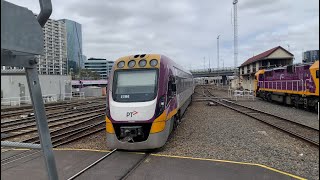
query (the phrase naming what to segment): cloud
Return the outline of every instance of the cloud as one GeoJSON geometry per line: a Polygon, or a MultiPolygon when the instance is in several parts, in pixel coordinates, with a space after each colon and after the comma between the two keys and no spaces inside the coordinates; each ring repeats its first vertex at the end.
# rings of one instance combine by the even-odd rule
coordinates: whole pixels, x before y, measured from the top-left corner
{"type": "MultiPolygon", "coordinates": [[[[69,19],[82,23],[83,43],[83,52],[88,57],[101,57],[113,60],[126,55],[140,53],[161,53],[173,59],[178,63],[189,69],[208,67],[210,57],[210,67],[217,67],[217,35],[220,35],[220,67],[233,66],[233,32],[231,12],[233,8],[232,1],[217,1],[205,0],[201,1],[183,0],[164,0],[160,1],[150,0],[110,0],[106,1],[96,0],[85,1],[75,0],[64,1],[60,0],[53,0],[53,19],[69,19]]],[[[238,66],[254,54],[260,53],[279,45],[285,48],[289,46],[295,57],[296,62],[301,62],[301,54],[303,50],[319,49],[319,1],[315,0],[303,1],[279,0],[240,0],[238,4],[238,21],[239,47],[238,66]]],[[[30,1],[8,0],[12,2],[27,7],[35,12],[39,12],[39,5],[37,0],[30,1]]]]}

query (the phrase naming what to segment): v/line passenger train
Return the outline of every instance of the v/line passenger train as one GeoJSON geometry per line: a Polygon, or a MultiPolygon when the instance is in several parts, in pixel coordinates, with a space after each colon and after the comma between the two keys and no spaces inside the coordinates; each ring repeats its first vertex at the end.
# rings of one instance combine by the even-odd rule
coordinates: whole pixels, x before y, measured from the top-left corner
{"type": "Polygon", "coordinates": [[[153,149],[158,148],[163,146],[167,140],[169,135],[181,120],[181,118],[191,101],[191,97],[194,92],[194,83],[192,74],[181,67],[165,56],[157,54],[142,54],[123,57],[119,58],[114,64],[109,81],[107,91],[106,129],[107,135],[107,143],[109,148],[114,148],[132,150],[153,149]]]}

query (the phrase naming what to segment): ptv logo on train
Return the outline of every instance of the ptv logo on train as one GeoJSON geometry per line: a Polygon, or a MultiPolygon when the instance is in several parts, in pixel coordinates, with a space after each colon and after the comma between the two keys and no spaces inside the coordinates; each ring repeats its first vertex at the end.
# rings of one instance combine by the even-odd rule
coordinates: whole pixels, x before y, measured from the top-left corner
{"type": "Polygon", "coordinates": [[[127,115],[125,116],[130,117],[128,116],[132,117],[137,114],[139,113],[135,111],[132,112],[127,112],[127,115]]]}

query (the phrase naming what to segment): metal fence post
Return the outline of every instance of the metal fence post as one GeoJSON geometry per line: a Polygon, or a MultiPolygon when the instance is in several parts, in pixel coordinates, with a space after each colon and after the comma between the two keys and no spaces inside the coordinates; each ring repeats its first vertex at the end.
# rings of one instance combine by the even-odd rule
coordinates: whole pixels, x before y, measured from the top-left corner
{"type": "Polygon", "coordinates": [[[45,111],[40,84],[37,70],[35,65],[35,67],[31,68],[25,68],[25,69],[30,96],[33,105],[34,113],[35,118],[37,123],[36,123],[39,134],[40,144],[41,144],[44,157],[48,174],[50,180],[56,180],[58,179],[58,175],[56,167],[56,165],[52,148],[52,144],[51,140],[50,133],[46,116],[45,111]]]}

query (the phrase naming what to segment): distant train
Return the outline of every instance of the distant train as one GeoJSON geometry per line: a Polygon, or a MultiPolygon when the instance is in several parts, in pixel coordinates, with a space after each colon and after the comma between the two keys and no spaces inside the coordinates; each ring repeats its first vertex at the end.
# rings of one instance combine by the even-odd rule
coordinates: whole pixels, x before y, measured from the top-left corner
{"type": "Polygon", "coordinates": [[[262,69],[258,71],[255,75],[255,88],[256,96],[268,101],[276,101],[285,104],[289,105],[293,105],[298,108],[301,107],[318,112],[319,92],[319,61],[315,61],[317,62],[306,64],[301,64],[291,65],[269,69],[262,69]]]}
{"type": "Polygon", "coordinates": [[[107,90],[106,117],[107,147],[112,148],[131,150],[153,149],[161,147],[165,144],[172,130],[181,122],[181,118],[191,101],[191,97],[194,92],[194,83],[192,74],[181,67],[165,56],[157,54],[142,54],[123,57],[119,58],[115,63],[110,76],[107,90]]]}

